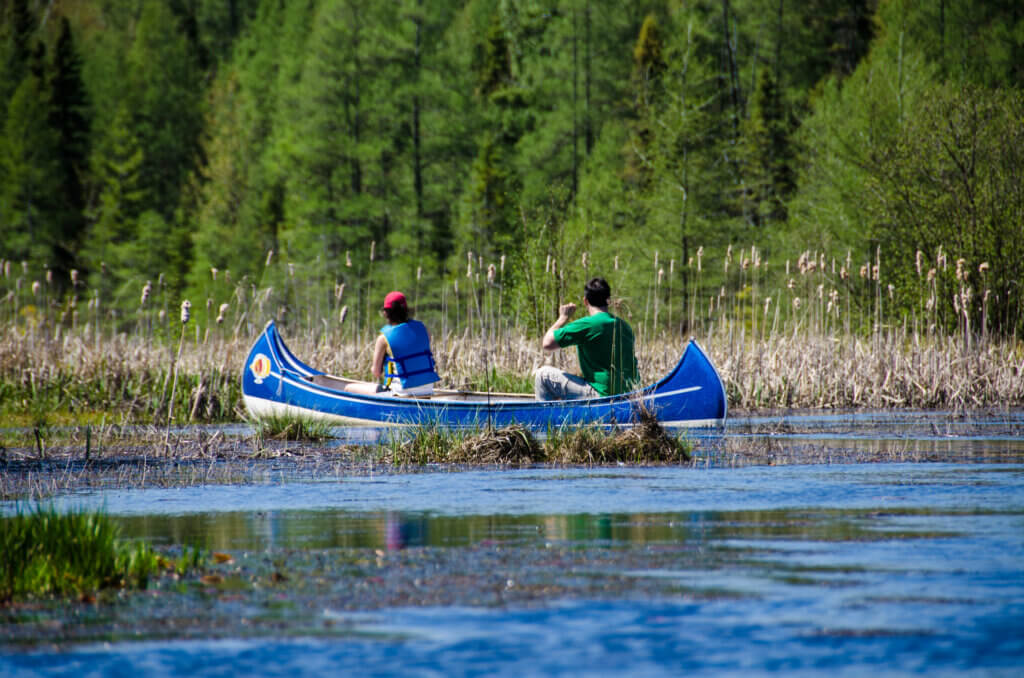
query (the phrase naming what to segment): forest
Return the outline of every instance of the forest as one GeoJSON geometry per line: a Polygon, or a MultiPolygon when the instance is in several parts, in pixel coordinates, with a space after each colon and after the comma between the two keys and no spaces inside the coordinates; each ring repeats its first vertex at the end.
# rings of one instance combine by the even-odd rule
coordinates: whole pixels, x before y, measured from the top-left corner
{"type": "Polygon", "coordinates": [[[115,328],[139,322],[133,312],[154,299],[173,309],[185,297],[207,324],[253,295],[281,321],[372,323],[384,291],[406,289],[423,315],[484,298],[516,327],[541,330],[592,274],[607,277],[626,312],[666,331],[682,332],[721,298],[748,299],[750,319],[809,270],[819,274],[805,299],[843,295],[848,328],[917,321],[943,333],[967,329],[1016,338],[1024,331],[1024,4],[1012,0],[351,0],[2,0],[0,55],[0,259],[3,287],[21,318],[40,311],[42,295],[58,310],[80,302],[115,328]]]}

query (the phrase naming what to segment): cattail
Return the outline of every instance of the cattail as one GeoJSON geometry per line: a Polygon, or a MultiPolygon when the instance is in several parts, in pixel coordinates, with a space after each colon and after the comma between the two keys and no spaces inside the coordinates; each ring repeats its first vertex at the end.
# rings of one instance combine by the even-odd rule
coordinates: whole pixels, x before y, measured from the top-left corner
{"type": "Polygon", "coordinates": [[[499,271],[502,275],[504,272],[505,265],[506,259],[506,255],[502,254],[500,258],[500,262],[499,271]]]}
{"type": "Polygon", "coordinates": [[[468,261],[467,266],[466,277],[472,279],[473,276],[472,261],[468,261]]]}
{"type": "Polygon", "coordinates": [[[190,319],[190,314],[191,304],[189,300],[184,300],[181,305],[180,319],[183,325],[188,323],[190,319]]]}
{"type": "Polygon", "coordinates": [[[546,261],[545,270],[545,274],[547,274],[550,272],[551,260],[551,256],[547,254],[546,261]]]}
{"type": "Polygon", "coordinates": [[[160,322],[162,322],[166,320],[166,311],[163,309],[161,309],[158,314],[158,318],[160,322]]]}
{"type": "Polygon", "coordinates": [[[979,266],[978,268],[979,274],[984,274],[989,268],[989,263],[987,262],[982,262],[979,266]]]}
{"type": "Polygon", "coordinates": [[[795,279],[791,278],[788,280],[787,287],[789,289],[794,289],[795,285],[795,279]]]}
{"type": "Polygon", "coordinates": [[[11,262],[7,260],[3,260],[3,273],[5,278],[8,278],[10,274],[10,266],[11,262]]]}
{"type": "Polygon", "coordinates": [[[614,260],[614,270],[617,271],[619,270],[619,255],[615,255],[614,260]]]}
{"type": "Polygon", "coordinates": [[[702,269],[702,259],[704,252],[704,247],[699,245],[697,252],[697,269],[700,273],[702,269]]]}
{"type": "Polygon", "coordinates": [[[141,295],[140,302],[140,306],[144,306],[149,297],[151,293],[152,287],[151,283],[148,279],[142,290],[141,295]]]}
{"type": "Polygon", "coordinates": [[[229,308],[229,303],[222,303],[219,308],[219,312],[215,322],[218,324],[222,324],[224,320],[225,314],[229,308]]]}
{"type": "Polygon", "coordinates": [[[69,306],[73,309],[77,307],[77,295],[72,295],[69,302],[69,306]]]}
{"type": "Polygon", "coordinates": [[[23,274],[27,276],[29,268],[28,262],[27,260],[23,260],[21,263],[23,274]]]}
{"type": "Polygon", "coordinates": [[[340,301],[342,299],[345,289],[345,283],[335,284],[335,295],[336,301],[340,301]]]}
{"type": "Polygon", "coordinates": [[[891,301],[894,297],[894,289],[895,289],[893,284],[888,284],[887,288],[888,290],[888,294],[891,301]]]}
{"type": "Polygon", "coordinates": [[[919,248],[916,252],[916,270],[919,277],[922,275],[922,267],[923,253],[919,248]]]}
{"type": "Polygon", "coordinates": [[[370,254],[369,259],[372,263],[375,259],[375,248],[376,244],[375,240],[371,241],[370,254]]]}
{"type": "Polygon", "coordinates": [[[965,264],[966,263],[964,258],[958,258],[956,262],[956,279],[959,281],[966,281],[965,264]]]}
{"type": "Polygon", "coordinates": [[[214,282],[216,282],[217,278],[218,270],[216,267],[211,267],[210,270],[211,275],[214,282]]]}
{"type": "Polygon", "coordinates": [[[874,281],[878,281],[880,275],[879,266],[880,265],[876,264],[872,266],[872,278],[874,281]]]}
{"type": "Polygon", "coordinates": [[[274,253],[274,249],[269,249],[265,260],[265,267],[269,267],[271,264],[274,253]]]}
{"type": "Polygon", "coordinates": [[[659,268],[659,251],[657,250],[655,251],[654,260],[654,268],[657,269],[659,268]]]}
{"type": "Polygon", "coordinates": [[[674,275],[675,259],[671,259],[670,261],[670,265],[669,274],[670,276],[674,275]]]}
{"type": "Polygon", "coordinates": [[[457,295],[459,294],[458,279],[453,280],[454,293],[457,295]]]}
{"type": "Polygon", "coordinates": [[[582,268],[586,270],[588,267],[588,254],[585,250],[581,256],[581,262],[582,268]]]}
{"type": "Polygon", "coordinates": [[[861,278],[866,278],[867,276],[867,265],[865,264],[860,267],[860,269],[859,273],[861,278]]]}
{"type": "Polygon", "coordinates": [[[287,268],[288,266],[288,271],[289,277],[294,277],[294,263],[289,262],[287,268]]]}
{"type": "Polygon", "coordinates": [[[422,274],[422,267],[418,265],[416,273],[416,280],[419,282],[421,280],[422,274]]]}
{"type": "Polygon", "coordinates": [[[489,264],[487,271],[487,283],[493,285],[495,280],[496,274],[496,268],[494,264],[489,264]]]}
{"type": "Polygon", "coordinates": [[[551,275],[556,278],[557,263],[557,259],[553,258],[552,257],[551,266],[551,275]]]}
{"type": "Polygon", "coordinates": [[[845,265],[841,267],[840,272],[840,280],[844,280],[848,279],[849,275],[849,273],[845,265]]]}
{"type": "Polygon", "coordinates": [[[764,315],[768,314],[769,309],[772,299],[771,297],[767,297],[765,300],[764,309],[764,315]]]}
{"type": "Polygon", "coordinates": [[[820,283],[817,287],[817,292],[819,300],[823,299],[824,297],[824,285],[820,283]]]}
{"type": "Polygon", "coordinates": [[[33,281],[31,288],[32,289],[32,293],[34,297],[38,296],[39,291],[41,286],[39,282],[40,281],[33,281]]]}
{"type": "Polygon", "coordinates": [[[794,297],[793,302],[793,306],[794,310],[799,310],[799,309],[801,305],[801,299],[798,297],[794,297]]]}
{"type": "Polygon", "coordinates": [[[786,276],[790,276],[790,261],[788,258],[786,261],[786,276]]]}
{"type": "Polygon", "coordinates": [[[72,269],[70,272],[70,276],[71,282],[73,286],[77,286],[78,282],[79,274],[77,269],[72,269]]]}
{"type": "Polygon", "coordinates": [[[347,304],[340,309],[339,316],[339,324],[344,324],[346,317],[348,313],[348,309],[347,304]]]}
{"type": "Polygon", "coordinates": [[[926,280],[930,283],[934,281],[936,277],[937,272],[935,268],[931,268],[927,273],[926,280]]]}
{"type": "Polygon", "coordinates": [[[350,251],[346,251],[346,267],[351,267],[352,263],[350,251]]]}
{"type": "Polygon", "coordinates": [[[231,281],[231,277],[229,268],[224,271],[224,276],[225,282],[229,284],[231,281]]]}
{"type": "Polygon", "coordinates": [[[664,270],[663,268],[659,268],[657,274],[657,285],[661,285],[664,274],[664,270]]]}

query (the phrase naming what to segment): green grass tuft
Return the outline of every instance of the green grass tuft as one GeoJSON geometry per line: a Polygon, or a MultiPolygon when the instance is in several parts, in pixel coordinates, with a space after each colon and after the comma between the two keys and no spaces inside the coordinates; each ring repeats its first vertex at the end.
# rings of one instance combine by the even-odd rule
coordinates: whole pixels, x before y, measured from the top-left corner
{"type": "Polygon", "coordinates": [[[0,602],[28,596],[59,595],[84,595],[109,587],[146,587],[150,577],[160,569],[159,558],[148,544],[120,541],[118,526],[107,516],[99,512],[76,511],[60,514],[53,508],[39,507],[28,513],[19,512],[0,521],[0,602]]]}
{"type": "Polygon", "coordinates": [[[320,442],[334,437],[331,431],[332,427],[329,423],[319,420],[299,415],[277,415],[260,418],[255,424],[255,435],[258,441],[271,439],[278,440],[308,442],[320,442]]]}

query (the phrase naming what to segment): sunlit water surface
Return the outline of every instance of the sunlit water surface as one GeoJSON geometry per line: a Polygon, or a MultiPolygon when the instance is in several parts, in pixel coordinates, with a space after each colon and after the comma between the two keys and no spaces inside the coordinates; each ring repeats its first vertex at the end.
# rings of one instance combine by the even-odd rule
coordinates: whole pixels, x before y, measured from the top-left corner
{"type": "MultiPolygon", "coordinates": [[[[244,636],[213,640],[149,639],[26,651],[2,650],[2,675],[366,675],[524,675],[743,676],[767,674],[857,676],[918,675],[1021,676],[1024,669],[1024,464],[883,463],[702,468],[523,469],[326,478],[299,482],[269,478],[261,485],[110,491],[60,498],[57,505],[103,507],[121,521],[126,535],[166,544],[193,544],[228,553],[282,553],[298,550],[366,549],[370,553],[444,552],[468,562],[496,548],[524,555],[523,572],[508,572],[509,589],[532,578],[615,578],[615,595],[575,592],[491,605],[428,605],[359,610],[342,608],[328,595],[308,612],[315,623],[345,632],[244,636]],[[543,562],[544,551],[580,552],[571,572],[543,562]]],[[[957,432],[957,424],[926,422],[914,430],[852,425],[847,417],[836,424],[799,422],[767,432],[756,419],[741,423],[730,435],[781,436],[783,448],[813,435],[875,445],[898,438],[910,449],[963,442],[966,456],[1019,446],[1015,425],[986,437],[982,423],[957,432]]]]}

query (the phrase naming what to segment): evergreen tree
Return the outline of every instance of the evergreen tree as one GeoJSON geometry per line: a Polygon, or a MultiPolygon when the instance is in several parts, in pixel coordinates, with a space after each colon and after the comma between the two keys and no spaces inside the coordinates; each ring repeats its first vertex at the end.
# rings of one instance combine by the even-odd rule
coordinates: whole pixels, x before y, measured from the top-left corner
{"type": "Polygon", "coordinates": [[[81,75],[81,61],[74,43],[70,25],[66,17],[60,17],[50,81],[50,100],[49,123],[55,130],[57,137],[57,158],[60,186],[56,193],[49,198],[54,204],[56,222],[54,226],[59,244],[53,264],[59,272],[66,272],[77,266],[76,257],[86,226],[85,212],[86,202],[83,180],[88,166],[90,131],[88,117],[88,101],[81,75]]]}
{"type": "Polygon", "coordinates": [[[56,216],[52,196],[59,191],[61,180],[58,158],[58,136],[48,123],[50,112],[47,93],[43,83],[32,74],[25,76],[8,103],[0,145],[0,258],[28,260],[54,266],[62,244],[59,231],[54,227],[56,216]]]}

